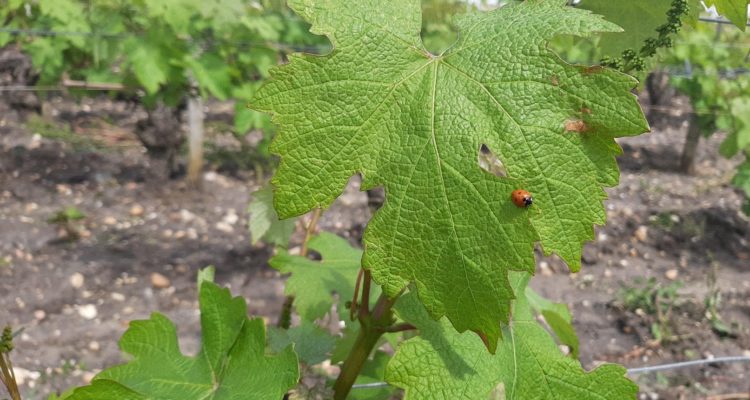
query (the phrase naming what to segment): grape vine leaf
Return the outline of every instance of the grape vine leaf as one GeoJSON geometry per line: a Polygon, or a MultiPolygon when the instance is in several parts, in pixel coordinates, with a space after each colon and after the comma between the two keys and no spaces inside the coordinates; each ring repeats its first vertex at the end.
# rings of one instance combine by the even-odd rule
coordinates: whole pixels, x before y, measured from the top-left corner
{"type": "Polygon", "coordinates": [[[273,206],[273,194],[270,187],[265,187],[252,194],[253,199],[249,204],[247,210],[249,215],[248,224],[248,229],[250,233],[252,243],[255,244],[262,239],[269,243],[286,248],[290,238],[294,231],[297,219],[295,218],[280,220],[273,206]]]}
{"type": "Polygon", "coordinates": [[[602,33],[599,43],[599,48],[603,56],[619,57],[624,50],[632,49],[638,52],[644,44],[646,39],[658,36],[656,29],[667,21],[667,12],[670,8],[672,0],[632,0],[627,2],[607,0],[582,0],[577,6],[603,16],[609,21],[613,22],[623,28],[623,32],[602,33]]]}
{"type": "Polygon", "coordinates": [[[748,5],[750,1],[746,0],[706,0],[705,3],[707,7],[716,6],[716,11],[731,21],[735,25],[743,31],[745,31],[748,23],[748,5]]]}
{"type": "Polygon", "coordinates": [[[537,293],[530,287],[527,286],[525,292],[526,298],[531,308],[537,313],[541,314],[548,326],[555,334],[560,342],[569,347],[571,356],[577,359],[579,354],[579,340],[572,323],[572,316],[567,305],[560,303],[555,303],[543,297],[537,293]]]}
{"type": "Polygon", "coordinates": [[[327,332],[311,322],[307,321],[303,321],[300,325],[289,329],[275,328],[269,328],[269,347],[275,352],[280,352],[294,342],[294,348],[300,360],[308,365],[312,365],[317,364],[327,359],[337,340],[327,332]]]}
{"type": "MultiPolygon", "coordinates": [[[[285,285],[285,294],[295,296],[295,306],[297,311],[302,318],[309,321],[321,318],[330,311],[334,301],[332,293],[336,293],[342,302],[352,299],[354,294],[354,286],[360,267],[362,251],[353,247],[344,239],[332,233],[323,232],[309,241],[308,245],[310,249],[320,253],[322,260],[315,261],[305,257],[290,255],[284,251],[269,260],[270,265],[281,272],[291,274],[285,285]]],[[[370,294],[373,299],[378,293],[373,289],[370,294]]]]}
{"type": "Polygon", "coordinates": [[[420,330],[420,336],[405,341],[399,348],[386,369],[385,379],[389,384],[405,389],[405,400],[436,399],[485,399],[499,383],[503,383],[507,400],[536,399],[618,400],[635,399],[639,387],[625,377],[625,369],[618,365],[606,364],[586,373],[577,361],[560,353],[548,332],[535,320],[530,306],[523,292],[529,278],[529,274],[513,272],[510,277],[514,289],[519,295],[513,304],[513,318],[509,325],[503,328],[505,337],[495,355],[487,353],[480,339],[468,333],[457,333],[445,318],[434,322],[411,292],[399,299],[395,309],[399,316],[415,325],[420,330]]]}
{"type": "Polygon", "coordinates": [[[729,100],[729,109],[728,122],[724,122],[725,126],[721,126],[730,133],[720,146],[720,153],[727,158],[731,158],[740,151],[750,147],[750,98],[742,97],[738,97],[729,100]]]}
{"type": "Polygon", "coordinates": [[[241,297],[232,298],[228,290],[208,281],[203,281],[200,287],[201,322],[203,342],[201,350],[194,358],[180,354],[175,327],[164,315],[155,312],[149,320],[133,321],[120,342],[121,349],[134,357],[129,363],[113,367],[99,373],[89,386],[78,388],[66,399],[75,400],[113,399],[126,400],[187,399],[224,399],[259,398],[281,398],[288,390],[296,385],[299,377],[297,358],[291,345],[276,355],[265,355],[265,327],[262,319],[248,319],[246,305],[241,297]]]}
{"type": "Polygon", "coordinates": [[[496,347],[502,321],[507,321],[513,293],[506,278],[509,270],[534,271],[534,243],[540,241],[545,253],[558,253],[574,271],[579,269],[582,242],[593,238],[593,224],[604,224],[603,187],[617,184],[619,173],[614,157],[620,150],[613,137],[639,134],[649,129],[631,89],[637,84],[633,78],[604,68],[568,65],[545,47],[550,38],[561,34],[584,35],[599,31],[616,31],[620,28],[589,12],[565,6],[566,0],[531,0],[502,7],[491,12],[466,14],[456,19],[460,39],[441,56],[427,53],[420,40],[420,2],[416,0],[361,1],[329,0],[292,0],[289,5],[312,24],[312,32],[327,35],[335,49],[325,56],[293,54],[287,64],[271,69],[272,78],[257,92],[251,104],[254,109],[271,113],[280,129],[271,148],[282,160],[274,178],[274,205],[282,218],[301,214],[317,207],[328,207],[341,192],[352,174],[361,173],[364,189],[385,186],[387,201],[366,227],[363,264],[389,296],[395,296],[410,282],[415,282],[419,296],[434,319],[446,315],[459,331],[472,330],[485,337],[490,351],[496,347]],[[505,178],[494,177],[480,168],[476,159],[483,143],[500,158],[509,175],[505,178]],[[520,187],[533,193],[535,204],[527,210],[516,207],[510,200],[510,193],[520,187]]]}

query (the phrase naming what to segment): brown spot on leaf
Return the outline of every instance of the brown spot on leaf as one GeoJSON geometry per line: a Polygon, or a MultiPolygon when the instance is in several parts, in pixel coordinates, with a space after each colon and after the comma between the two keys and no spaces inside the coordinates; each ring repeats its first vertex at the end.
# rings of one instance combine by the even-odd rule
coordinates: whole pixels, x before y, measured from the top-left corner
{"type": "Polygon", "coordinates": [[[565,131],[568,132],[576,132],[581,133],[586,132],[589,128],[586,123],[582,120],[578,119],[579,120],[569,120],[565,121],[565,131]]]}
{"type": "Polygon", "coordinates": [[[582,107],[580,110],[580,113],[583,114],[592,114],[592,110],[586,107],[582,107]]]}
{"type": "Polygon", "coordinates": [[[554,86],[559,86],[559,80],[557,76],[556,75],[552,75],[551,80],[551,84],[554,86]]]}
{"type": "Polygon", "coordinates": [[[583,67],[582,71],[584,75],[589,75],[593,74],[598,73],[604,70],[604,67],[597,65],[593,65],[595,66],[583,67]]]}

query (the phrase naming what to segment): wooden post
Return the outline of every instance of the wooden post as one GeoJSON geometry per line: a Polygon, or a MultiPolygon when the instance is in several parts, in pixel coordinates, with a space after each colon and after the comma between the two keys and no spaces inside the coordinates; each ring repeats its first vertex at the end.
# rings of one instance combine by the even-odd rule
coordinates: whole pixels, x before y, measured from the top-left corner
{"type": "Polygon", "coordinates": [[[201,174],[203,166],[203,149],[204,131],[203,122],[204,118],[203,107],[203,102],[200,94],[196,93],[190,95],[188,99],[188,117],[189,133],[188,137],[189,151],[189,158],[187,180],[190,185],[199,188],[201,185],[201,174]]]}
{"type": "Polygon", "coordinates": [[[701,134],[698,118],[699,117],[693,113],[689,121],[688,130],[681,158],[680,167],[680,171],[686,174],[692,175],[695,171],[695,159],[698,145],[700,140],[701,134]]]}

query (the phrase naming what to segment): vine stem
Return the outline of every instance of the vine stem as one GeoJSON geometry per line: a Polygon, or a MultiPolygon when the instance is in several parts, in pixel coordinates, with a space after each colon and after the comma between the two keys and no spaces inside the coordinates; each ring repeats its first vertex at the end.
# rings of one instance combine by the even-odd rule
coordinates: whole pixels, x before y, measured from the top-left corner
{"type": "MultiPolygon", "coordinates": [[[[322,208],[318,208],[313,211],[312,217],[306,229],[305,236],[300,253],[300,256],[307,257],[309,251],[308,244],[313,235],[322,212],[322,208]]],[[[285,297],[285,299],[281,311],[277,326],[283,329],[290,329],[292,309],[295,298],[292,294],[285,297]]]]}
{"type": "Polygon", "coordinates": [[[11,361],[9,355],[5,353],[0,353],[0,378],[2,378],[2,383],[6,388],[12,400],[21,400],[20,393],[17,385],[15,376],[11,361]]]}
{"type": "MultiPolygon", "coordinates": [[[[371,312],[365,314],[359,313],[360,330],[354,344],[341,369],[341,372],[333,386],[334,390],[334,400],[345,400],[368,358],[381,336],[387,332],[393,322],[393,306],[399,296],[391,299],[384,294],[381,294],[371,312]]],[[[365,282],[368,282],[369,277],[366,277],[365,282]]],[[[369,293],[363,293],[363,295],[369,296],[369,293]]]]}

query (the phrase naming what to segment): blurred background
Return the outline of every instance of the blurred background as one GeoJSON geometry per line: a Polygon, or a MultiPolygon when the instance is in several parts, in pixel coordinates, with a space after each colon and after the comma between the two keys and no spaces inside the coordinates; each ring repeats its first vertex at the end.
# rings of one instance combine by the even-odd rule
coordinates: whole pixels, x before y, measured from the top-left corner
{"type": "MultiPolygon", "coordinates": [[[[91,379],[98,370],[122,360],[116,342],[130,321],[159,310],[177,323],[184,351],[194,351],[199,341],[195,279],[197,269],[215,264],[218,281],[247,299],[250,312],[274,323],[283,301],[283,278],[266,264],[275,243],[297,251],[302,221],[289,221],[284,229],[298,231],[290,242],[269,236],[248,211],[255,198],[252,193],[266,186],[277,162],[267,149],[275,130],[268,117],[248,109],[246,105],[273,67],[295,52],[324,54],[332,49],[325,38],[308,33],[309,26],[286,7],[283,0],[169,0],[0,0],[0,241],[0,323],[21,327],[13,357],[26,399],[40,399],[91,379]]],[[[622,140],[620,186],[608,190],[608,223],[584,249],[582,273],[571,274],[558,258],[540,256],[534,286],[543,296],[569,304],[580,339],[580,358],[587,369],[607,360],[632,367],[718,356],[750,356],[750,171],[750,36],[705,9],[702,20],[679,31],[672,48],[662,49],[636,73],[641,82],[635,91],[652,127],[652,133],[622,140]]],[[[747,364],[719,364],[636,375],[644,399],[750,399],[750,369],[747,364]]],[[[321,218],[320,227],[357,242],[383,194],[360,192],[356,176],[338,201],[321,218]]],[[[451,17],[473,10],[497,7],[497,1],[423,0],[423,41],[430,52],[441,53],[458,38],[451,17]]],[[[594,38],[559,38],[550,46],[569,62],[591,64],[623,50],[607,35],[594,38]]],[[[631,19],[648,17],[636,9],[631,19]]]]}

